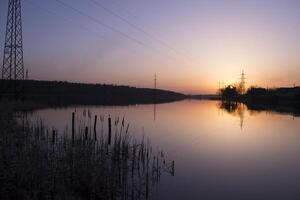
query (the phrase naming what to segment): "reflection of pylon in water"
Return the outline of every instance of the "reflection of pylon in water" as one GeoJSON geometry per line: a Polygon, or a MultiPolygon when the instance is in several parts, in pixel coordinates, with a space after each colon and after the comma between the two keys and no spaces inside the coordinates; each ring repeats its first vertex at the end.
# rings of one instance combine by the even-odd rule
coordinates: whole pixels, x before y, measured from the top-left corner
{"type": "Polygon", "coordinates": [[[155,72],[154,77],[154,96],[153,100],[154,108],[153,112],[154,116],[154,121],[156,121],[156,104],[157,98],[156,100],[157,96],[157,75],[155,72]]]}
{"type": "Polygon", "coordinates": [[[239,89],[240,94],[245,94],[246,90],[246,76],[244,72],[244,70],[242,70],[241,76],[240,80],[239,89]]]}
{"type": "Polygon", "coordinates": [[[156,111],[157,113],[156,108],[156,103],[154,103],[153,112],[154,121],[156,121],[156,111]]]}
{"type": "Polygon", "coordinates": [[[237,108],[237,113],[240,119],[240,126],[241,130],[243,129],[244,125],[245,112],[246,108],[244,104],[240,103],[237,108]]]}
{"type": "Polygon", "coordinates": [[[220,107],[221,111],[225,111],[229,114],[239,118],[239,125],[241,129],[242,130],[245,124],[245,116],[248,109],[246,105],[242,103],[231,101],[222,101],[219,105],[219,109],[220,107]]]}

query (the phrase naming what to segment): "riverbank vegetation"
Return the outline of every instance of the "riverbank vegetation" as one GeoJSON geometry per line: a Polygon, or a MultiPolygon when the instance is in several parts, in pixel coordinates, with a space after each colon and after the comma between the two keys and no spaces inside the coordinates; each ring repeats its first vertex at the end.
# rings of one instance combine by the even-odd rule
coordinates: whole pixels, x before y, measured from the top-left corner
{"type": "Polygon", "coordinates": [[[15,113],[12,105],[1,104],[0,109],[0,193],[1,199],[28,199],[32,200],[49,199],[148,199],[151,194],[151,188],[157,184],[164,172],[174,175],[174,161],[168,163],[164,152],[152,149],[150,142],[144,138],[138,141],[131,136],[129,126],[124,119],[106,117],[102,116],[93,116],[90,111],[79,113],[75,112],[70,115],[72,126],[66,128],[64,132],[59,132],[54,128],[48,128],[43,120],[33,123],[26,119],[26,113],[15,113]],[[92,123],[85,123],[74,116],[80,116],[92,123]]]}
{"type": "Polygon", "coordinates": [[[261,111],[266,110],[278,112],[283,113],[289,113],[295,116],[300,116],[300,87],[273,88],[251,87],[244,93],[241,93],[239,87],[234,85],[230,85],[220,90],[220,95],[223,102],[241,102],[247,105],[248,109],[252,110],[261,111]]]}
{"type": "Polygon", "coordinates": [[[299,101],[300,99],[300,87],[291,87],[271,88],[255,87],[251,87],[244,93],[242,93],[238,86],[230,85],[222,89],[220,89],[220,94],[223,99],[238,99],[252,101],[267,101],[271,102],[282,101],[299,101]]]}

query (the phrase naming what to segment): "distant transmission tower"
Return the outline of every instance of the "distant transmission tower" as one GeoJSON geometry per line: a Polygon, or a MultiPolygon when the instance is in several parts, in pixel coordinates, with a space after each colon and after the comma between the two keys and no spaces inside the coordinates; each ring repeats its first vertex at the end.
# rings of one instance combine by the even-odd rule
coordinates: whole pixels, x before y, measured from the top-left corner
{"type": "Polygon", "coordinates": [[[157,87],[157,76],[155,72],[154,79],[154,88],[156,91],[157,87]]]}
{"type": "Polygon", "coordinates": [[[153,109],[154,121],[156,121],[156,106],[157,94],[157,90],[156,92],[157,88],[157,75],[155,72],[154,77],[154,92],[153,105],[154,105],[153,109]]]}
{"type": "Polygon", "coordinates": [[[21,0],[9,0],[7,20],[5,42],[3,59],[2,74],[2,79],[15,80],[20,79],[24,79],[24,73],[23,52],[22,31],[21,8],[21,0]]]}
{"type": "Polygon", "coordinates": [[[244,70],[242,70],[241,78],[239,79],[241,79],[240,82],[239,86],[239,90],[241,94],[245,94],[246,90],[246,76],[244,72],[244,70]]]}

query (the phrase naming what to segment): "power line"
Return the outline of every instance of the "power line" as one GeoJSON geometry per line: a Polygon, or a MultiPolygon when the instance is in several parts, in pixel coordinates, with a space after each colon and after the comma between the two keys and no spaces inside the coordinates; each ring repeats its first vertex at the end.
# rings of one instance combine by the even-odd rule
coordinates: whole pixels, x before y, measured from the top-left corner
{"type": "MultiPolygon", "coordinates": [[[[87,18],[95,23],[96,23],[112,31],[117,33],[130,40],[138,44],[147,48],[151,49],[156,52],[160,55],[161,53],[156,49],[139,40],[134,38],[127,34],[105,23],[94,17],[90,15],[85,13],[78,9],[60,0],[55,0],[56,2],[65,7],[72,10],[77,13],[87,18]]],[[[168,57],[170,57],[169,55],[168,57]]],[[[174,59],[173,57],[172,59],[174,59]]]]}
{"type": "MultiPolygon", "coordinates": [[[[97,0],[89,0],[98,6],[103,9],[107,12],[123,21],[133,28],[141,32],[147,36],[148,37],[155,41],[166,48],[174,52],[179,55],[183,56],[185,58],[183,59],[189,60],[190,63],[192,59],[193,60],[194,60],[191,56],[175,48],[171,45],[166,42],[162,39],[150,33],[144,29],[137,25],[133,23],[129,20],[110,9],[105,6],[97,0]]],[[[129,11],[122,8],[126,12],[134,18],[138,18],[129,12],[129,11]]]]}
{"type": "MultiPolygon", "coordinates": [[[[76,27],[81,29],[85,31],[90,33],[91,32],[101,39],[106,40],[108,39],[104,36],[100,34],[96,34],[98,33],[94,31],[93,30],[86,27],[71,19],[64,17],[49,9],[41,6],[32,0],[26,0],[25,2],[31,5],[32,6],[37,8],[45,12],[50,15],[53,15],[62,20],[68,23],[75,25],[76,27]]],[[[28,77],[28,72],[27,70],[26,77],[28,77]]],[[[135,55],[138,52],[134,52],[135,55]]],[[[155,86],[156,84],[156,79],[155,81],[155,86]]],[[[156,74],[155,75],[156,77],[156,74]]],[[[156,89],[156,86],[155,87],[156,89]]]]}
{"type": "MultiPolygon", "coordinates": [[[[180,51],[170,45],[163,40],[155,36],[148,32],[144,29],[137,25],[133,23],[124,17],[123,17],[112,10],[108,8],[98,1],[96,0],[89,0],[93,3],[104,10],[108,13],[112,15],[121,20],[133,28],[141,32],[156,42],[168,49],[176,53],[184,56],[185,57],[186,55],[180,51]]],[[[190,57],[189,55],[188,57],[190,57]]]]}
{"type": "MultiPolygon", "coordinates": [[[[26,0],[25,2],[34,7],[50,15],[53,15],[59,19],[63,21],[65,21],[65,23],[67,23],[71,24],[80,29],[88,33],[94,34],[96,36],[100,39],[103,40],[107,40],[108,38],[104,36],[104,35],[97,31],[95,31],[80,24],[71,19],[64,17],[61,16],[49,9],[41,6],[36,3],[32,0],[26,0]]],[[[137,52],[132,50],[130,50],[131,53],[137,55],[137,52]]]]}
{"type": "MultiPolygon", "coordinates": [[[[127,9],[123,7],[122,9],[124,12],[125,13],[129,16],[135,18],[137,18],[137,16],[128,9],[127,9]]],[[[109,2],[113,4],[120,9],[122,7],[122,3],[120,1],[116,0],[109,0],[109,2]]]]}
{"type": "MultiPolygon", "coordinates": [[[[44,7],[42,7],[31,0],[26,0],[26,2],[37,8],[46,12],[49,14],[54,15],[59,18],[67,22],[72,24],[85,31],[90,32],[91,32],[91,29],[88,28],[79,24],[68,18],[62,17],[60,16],[56,13],[44,7]]],[[[65,3],[58,0],[54,0],[56,1],[68,8],[72,9],[72,10],[80,13],[80,15],[83,15],[88,18],[93,18],[93,22],[98,23],[98,20],[95,18],[84,13],[77,9],[72,7],[65,3]],[[95,21],[96,19],[97,21],[97,22],[95,21]]],[[[123,36],[131,40],[133,40],[140,45],[151,49],[159,53],[157,50],[150,46],[129,36],[125,34],[125,35],[121,32],[120,32],[116,29],[117,32],[123,36]]],[[[93,33],[95,34],[102,39],[107,40],[107,38],[103,35],[102,35],[97,32],[98,33],[93,33]]],[[[169,57],[171,58],[170,55],[169,57]]],[[[173,57],[172,59],[174,59],[173,57]]]]}
{"type": "MultiPolygon", "coordinates": [[[[106,37],[100,33],[96,31],[93,31],[93,30],[81,25],[81,24],[78,23],[71,19],[64,17],[61,16],[51,10],[50,10],[47,8],[43,7],[36,3],[32,0],[26,0],[25,2],[32,6],[45,12],[50,15],[53,15],[58,18],[66,22],[67,23],[71,24],[82,30],[93,34],[99,38],[103,40],[107,40],[107,37],[106,37]]],[[[137,52],[133,50],[128,51],[132,53],[136,55],[137,55],[137,52]]],[[[173,57],[169,56],[170,59],[177,59],[175,58],[171,58],[173,57]]]]}
{"type": "MultiPolygon", "coordinates": [[[[72,24],[78,28],[90,33],[92,32],[92,30],[73,21],[73,20],[60,16],[56,13],[44,7],[42,7],[31,0],[26,0],[25,2],[29,3],[30,5],[39,9],[45,12],[50,15],[53,15],[62,20],[66,22],[67,23],[68,23],[72,24]]],[[[101,34],[97,32],[98,33],[94,32],[96,33],[92,33],[94,34],[101,39],[106,40],[108,39],[103,35],[101,35],[101,34]]]]}
{"type": "MultiPolygon", "coordinates": [[[[172,56],[161,51],[160,50],[149,45],[140,40],[133,37],[125,33],[120,30],[113,27],[114,26],[109,25],[98,19],[76,8],[71,5],[64,2],[60,0],[55,0],[55,1],[63,6],[72,10],[80,15],[81,15],[98,24],[112,31],[117,33],[130,40],[142,46],[152,50],[154,52],[158,55],[163,56],[164,53],[166,58],[167,56],[170,60],[183,61],[187,64],[187,61],[185,60],[181,60],[176,57],[172,56]]],[[[189,62],[188,64],[190,64],[189,62]]]]}
{"type": "MultiPolygon", "coordinates": [[[[42,7],[35,3],[34,4],[32,0],[27,0],[27,2],[31,4],[33,6],[48,13],[49,14],[55,15],[57,17],[65,21],[75,25],[77,27],[85,31],[90,32],[94,32],[93,34],[98,35],[96,36],[102,39],[106,40],[108,39],[104,36],[95,32],[90,29],[86,27],[79,24],[73,20],[63,17],[62,17],[56,13],[44,7],[42,7]]],[[[56,1],[60,4],[72,10],[85,17],[102,26],[103,26],[104,23],[93,17],[59,0],[54,0],[56,1]]],[[[126,33],[124,34],[120,31],[112,27],[113,31],[117,30],[116,31],[123,36],[131,40],[132,40],[142,46],[149,48],[162,57],[161,53],[165,53],[166,52],[161,52],[158,50],[154,48],[127,35],[126,33]]],[[[180,60],[176,57],[171,56],[167,54],[166,55],[165,57],[168,57],[169,59],[174,61],[175,60],[179,61],[180,60]]],[[[112,26],[107,25],[109,27],[105,26],[107,28],[112,26]]]]}
{"type": "MultiPolygon", "coordinates": [[[[127,34],[109,25],[90,15],[85,13],[78,9],[60,0],[54,0],[58,3],[64,7],[65,7],[72,10],[80,15],[85,17],[94,22],[112,31],[117,33],[130,40],[138,44],[139,45],[147,48],[150,49],[159,55],[161,56],[166,53],[159,50],[150,46],[143,42],[135,38],[134,38],[127,34]]],[[[58,14],[44,7],[42,7],[35,3],[31,0],[25,0],[33,6],[45,11],[49,14],[52,14],[67,22],[71,23],[88,32],[90,32],[90,31],[87,27],[80,25],[72,20],[70,19],[59,16],[58,14]]],[[[172,60],[180,60],[176,57],[174,57],[170,55],[166,54],[166,58],[167,57],[172,60]]],[[[102,35],[97,33],[97,36],[104,40],[108,39],[106,37],[102,35]]]]}
{"type": "Polygon", "coordinates": [[[94,0],[89,0],[92,2],[96,5],[112,15],[116,17],[126,23],[133,28],[141,32],[153,40],[165,47],[173,51],[178,52],[177,50],[166,43],[162,40],[154,36],[135,24],[125,18],[121,16],[115,12],[106,7],[98,1],[94,0]]]}

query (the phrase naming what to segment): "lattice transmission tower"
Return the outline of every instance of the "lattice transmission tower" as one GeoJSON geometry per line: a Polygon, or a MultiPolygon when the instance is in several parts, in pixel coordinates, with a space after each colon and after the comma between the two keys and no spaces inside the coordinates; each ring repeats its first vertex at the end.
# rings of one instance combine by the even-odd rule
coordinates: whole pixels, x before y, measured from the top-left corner
{"type": "Polygon", "coordinates": [[[154,79],[154,88],[156,91],[157,87],[157,74],[155,72],[154,79]]]}
{"type": "Polygon", "coordinates": [[[240,94],[245,94],[246,90],[246,73],[245,75],[244,70],[242,70],[241,76],[240,80],[239,87],[240,94]]]}
{"type": "Polygon", "coordinates": [[[20,80],[24,79],[24,73],[23,52],[22,29],[21,5],[21,0],[9,0],[8,9],[5,40],[3,60],[2,71],[2,79],[15,80],[20,80]]]}

